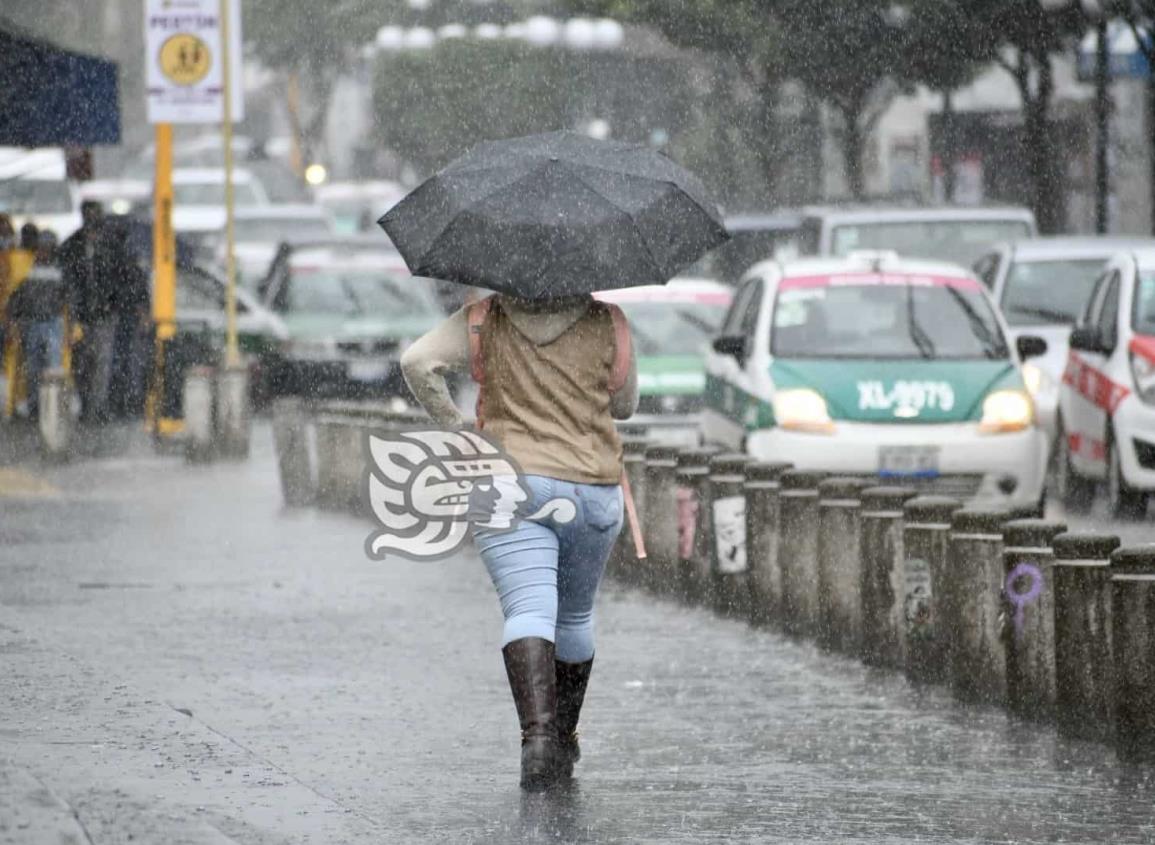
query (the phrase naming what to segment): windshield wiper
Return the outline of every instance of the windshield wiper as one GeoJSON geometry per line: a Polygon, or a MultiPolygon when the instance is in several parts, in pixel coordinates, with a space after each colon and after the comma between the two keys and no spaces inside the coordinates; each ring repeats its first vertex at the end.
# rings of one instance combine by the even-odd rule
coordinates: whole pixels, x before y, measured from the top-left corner
{"type": "Polygon", "coordinates": [[[1070,324],[1075,322],[1075,316],[1058,310],[1042,307],[1015,305],[1008,309],[1010,313],[1019,314],[1037,317],[1052,322],[1066,324],[1070,324]]]}
{"type": "Polygon", "coordinates": [[[966,316],[974,334],[984,346],[984,353],[987,358],[994,359],[1006,357],[1008,353],[1007,347],[992,332],[990,328],[970,303],[952,286],[948,285],[944,288],[955,300],[966,316]]]}
{"type": "Polygon", "coordinates": [[[908,324],[910,336],[923,359],[931,359],[935,357],[935,344],[928,334],[915,319],[912,289],[908,285],[907,290],[907,304],[908,324]]]}

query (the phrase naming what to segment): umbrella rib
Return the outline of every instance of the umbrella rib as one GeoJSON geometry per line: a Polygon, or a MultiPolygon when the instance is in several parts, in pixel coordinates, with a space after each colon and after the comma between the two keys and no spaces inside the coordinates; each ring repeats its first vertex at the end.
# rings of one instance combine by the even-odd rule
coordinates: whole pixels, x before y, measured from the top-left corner
{"type": "MultiPolygon", "coordinates": [[[[611,198],[605,196],[590,184],[580,174],[574,173],[577,180],[598,197],[624,215],[633,227],[653,266],[657,270],[659,275],[664,275],[663,267],[658,261],[650,245],[638,226],[630,212],[623,208],[611,198]]],[[[675,184],[663,179],[666,183],[678,188],[675,184]]]]}

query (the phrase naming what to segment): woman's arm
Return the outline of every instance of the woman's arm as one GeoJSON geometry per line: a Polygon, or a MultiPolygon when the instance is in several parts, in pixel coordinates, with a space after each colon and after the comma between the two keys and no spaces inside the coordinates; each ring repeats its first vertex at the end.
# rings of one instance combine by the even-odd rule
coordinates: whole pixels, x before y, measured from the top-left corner
{"type": "Polygon", "coordinates": [[[450,428],[460,428],[464,423],[463,417],[453,400],[445,379],[445,372],[468,369],[469,363],[469,348],[466,309],[463,307],[416,341],[402,355],[401,366],[404,377],[415,398],[438,425],[450,428]]]}
{"type": "Polygon", "coordinates": [[[611,395],[610,408],[611,415],[614,419],[623,420],[630,418],[637,410],[639,400],[637,370],[636,358],[634,352],[634,344],[631,343],[628,373],[626,380],[621,388],[611,395]]]}

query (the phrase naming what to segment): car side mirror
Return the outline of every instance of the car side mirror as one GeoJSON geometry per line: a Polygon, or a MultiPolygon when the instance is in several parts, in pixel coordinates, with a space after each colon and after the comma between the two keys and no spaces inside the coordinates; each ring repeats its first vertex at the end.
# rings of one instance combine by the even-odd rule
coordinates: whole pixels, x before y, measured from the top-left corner
{"type": "Polygon", "coordinates": [[[741,336],[727,336],[723,335],[716,338],[712,344],[714,351],[720,354],[731,356],[741,361],[745,357],[746,349],[746,345],[745,338],[741,336]]]}
{"type": "Polygon", "coordinates": [[[1069,348],[1080,351],[1091,352],[1106,352],[1098,327],[1091,325],[1073,327],[1069,341],[1069,348]]]}
{"type": "Polygon", "coordinates": [[[1024,361],[1028,359],[1042,356],[1047,352],[1048,346],[1046,340],[1040,337],[1032,335],[1022,335],[1017,338],[1016,343],[1016,348],[1020,357],[1024,361]]]}

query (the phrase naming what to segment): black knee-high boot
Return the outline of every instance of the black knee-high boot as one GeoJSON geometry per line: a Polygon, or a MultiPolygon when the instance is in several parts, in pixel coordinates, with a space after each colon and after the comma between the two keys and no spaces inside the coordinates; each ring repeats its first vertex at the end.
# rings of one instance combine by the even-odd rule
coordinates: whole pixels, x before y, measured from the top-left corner
{"type": "Polygon", "coordinates": [[[593,658],[581,663],[568,663],[559,660],[555,662],[557,695],[557,720],[562,756],[562,775],[566,777],[572,775],[573,765],[581,758],[577,732],[577,726],[592,668],[593,658]]]}
{"type": "Polygon", "coordinates": [[[510,642],[502,650],[522,733],[521,764],[521,787],[531,791],[538,791],[547,787],[558,778],[562,761],[557,722],[557,705],[554,644],[542,638],[530,637],[510,642]]]}

